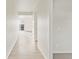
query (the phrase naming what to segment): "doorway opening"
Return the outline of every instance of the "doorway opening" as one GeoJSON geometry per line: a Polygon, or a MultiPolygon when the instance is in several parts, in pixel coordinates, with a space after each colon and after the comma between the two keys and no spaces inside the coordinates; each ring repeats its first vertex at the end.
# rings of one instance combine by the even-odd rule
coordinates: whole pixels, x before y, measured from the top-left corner
{"type": "MultiPolygon", "coordinates": [[[[18,18],[20,22],[19,25],[19,32],[23,33],[24,37],[28,37],[30,38],[28,39],[33,39],[34,41],[34,19],[33,15],[18,15],[19,17],[18,18]]],[[[26,38],[26,39],[27,39],[28,38],[26,38]]]]}

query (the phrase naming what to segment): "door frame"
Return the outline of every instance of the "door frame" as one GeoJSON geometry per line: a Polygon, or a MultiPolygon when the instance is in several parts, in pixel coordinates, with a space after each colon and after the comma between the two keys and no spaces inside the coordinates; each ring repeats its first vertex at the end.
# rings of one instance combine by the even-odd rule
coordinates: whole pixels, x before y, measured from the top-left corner
{"type": "Polygon", "coordinates": [[[49,0],[49,59],[53,59],[53,10],[54,6],[53,8],[54,4],[54,0],[49,0]]]}

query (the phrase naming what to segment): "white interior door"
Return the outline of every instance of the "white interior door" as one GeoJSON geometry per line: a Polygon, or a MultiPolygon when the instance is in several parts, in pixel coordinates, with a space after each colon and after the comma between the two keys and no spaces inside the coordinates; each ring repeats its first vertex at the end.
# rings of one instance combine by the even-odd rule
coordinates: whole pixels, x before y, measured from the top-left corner
{"type": "Polygon", "coordinates": [[[25,15],[23,22],[24,20],[24,31],[25,35],[23,36],[28,37],[25,39],[34,39],[34,20],[32,15],[27,15],[26,17],[25,15]]]}

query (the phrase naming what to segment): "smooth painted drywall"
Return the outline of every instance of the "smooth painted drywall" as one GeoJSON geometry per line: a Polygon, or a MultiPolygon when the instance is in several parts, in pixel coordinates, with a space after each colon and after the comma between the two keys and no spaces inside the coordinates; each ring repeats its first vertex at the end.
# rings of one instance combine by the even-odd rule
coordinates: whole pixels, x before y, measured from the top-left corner
{"type": "Polygon", "coordinates": [[[16,13],[16,9],[15,4],[16,6],[16,1],[14,0],[7,0],[6,3],[6,57],[8,57],[13,47],[14,46],[17,39],[17,30],[18,26],[17,28],[18,21],[16,19],[16,15],[15,17],[16,13]]]}
{"type": "Polygon", "coordinates": [[[36,6],[39,0],[17,0],[17,13],[19,11],[28,12],[32,12],[36,6]]]}
{"type": "Polygon", "coordinates": [[[38,47],[45,58],[45,59],[49,59],[49,2],[48,1],[50,0],[40,0],[39,4],[38,5],[36,10],[38,11],[36,11],[37,15],[37,37],[38,43],[38,47]]]}
{"type": "Polygon", "coordinates": [[[54,5],[53,8],[54,10],[53,13],[54,11],[53,16],[53,23],[52,21],[53,25],[53,52],[56,53],[71,53],[72,51],[72,0],[54,0],[54,5]]]}

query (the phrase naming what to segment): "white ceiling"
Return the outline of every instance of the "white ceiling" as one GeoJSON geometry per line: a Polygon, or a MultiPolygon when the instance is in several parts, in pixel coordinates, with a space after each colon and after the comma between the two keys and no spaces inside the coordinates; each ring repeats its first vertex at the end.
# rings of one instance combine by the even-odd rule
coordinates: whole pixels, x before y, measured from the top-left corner
{"type": "Polygon", "coordinates": [[[39,0],[17,0],[17,5],[16,3],[17,7],[17,11],[26,12],[32,12],[36,6],[38,4],[39,0]]]}

